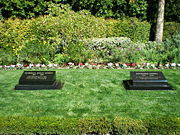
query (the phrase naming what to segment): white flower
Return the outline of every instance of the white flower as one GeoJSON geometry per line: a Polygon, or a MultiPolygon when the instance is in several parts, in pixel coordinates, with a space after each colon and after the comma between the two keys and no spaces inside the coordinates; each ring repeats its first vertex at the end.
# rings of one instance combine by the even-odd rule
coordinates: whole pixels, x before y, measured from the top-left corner
{"type": "Polygon", "coordinates": [[[113,63],[108,63],[107,65],[110,67],[114,66],[113,65],[113,63]]]}
{"type": "Polygon", "coordinates": [[[44,64],[42,64],[41,67],[43,67],[43,68],[47,66],[44,64]]]}
{"type": "Polygon", "coordinates": [[[176,63],[171,63],[171,66],[174,67],[176,66],[176,63]]]}
{"type": "MultiPolygon", "coordinates": [[[[146,63],[147,68],[149,65],[150,67],[150,63],[146,63]]],[[[151,66],[152,66],[152,65],[151,64],[151,66]]]]}
{"type": "Polygon", "coordinates": [[[11,68],[15,68],[17,66],[15,65],[10,65],[11,68]]]}
{"type": "Polygon", "coordinates": [[[54,67],[58,67],[58,64],[54,64],[54,67]]]}
{"type": "Polygon", "coordinates": [[[74,66],[74,63],[70,62],[69,61],[68,65],[73,66],[74,66]]]}
{"type": "Polygon", "coordinates": [[[85,63],[85,66],[88,66],[89,64],[90,63],[85,63]]]}
{"type": "Polygon", "coordinates": [[[10,68],[10,66],[6,66],[5,64],[5,68],[10,68]]]}
{"type": "Polygon", "coordinates": [[[23,67],[23,65],[18,63],[15,65],[18,67],[23,67]]]}
{"type": "Polygon", "coordinates": [[[32,68],[34,65],[33,64],[29,64],[29,68],[32,68]]]}
{"type": "Polygon", "coordinates": [[[119,67],[119,63],[115,63],[115,66],[118,67],[119,67]]]}
{"type": "Polygon", "coordinates": [[[155,64],[151,64],[151,67],[154,68],[155,68],[155,64]]]}
{"type": "Polygon", "coordinates": [[[180,67],[180,64],[177,64],[178,67],[180,67]]]}
{"type": "Polygon", "coordinates": [[[53,65],[52,64],[48,64],[48,67],[52,67],[53,65]]]}
{"type": "Polygon", "coordinates": [[[169,64],[165,64],[165,67],[169,67],[169,64]]]}
{"type": "Polygon", "coordinates": [[[36,67],[40,67],[40,64],[37,64],[36,67]]]}

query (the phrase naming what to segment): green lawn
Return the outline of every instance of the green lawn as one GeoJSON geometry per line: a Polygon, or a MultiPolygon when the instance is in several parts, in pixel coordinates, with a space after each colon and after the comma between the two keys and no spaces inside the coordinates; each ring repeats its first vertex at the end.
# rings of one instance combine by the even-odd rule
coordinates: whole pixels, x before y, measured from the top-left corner
{"type": "Polygon", "coordinates": [[[157,71],[162,71],[169,82],[176,90],[170,91],[127,91],[123,88],[122,81],[130,78],[130,70],[101,69],[97,70],[83,69],[65,69],[61,70],[56,70],[57,79],[65,83],[62,90],[40,90],[30,91],[26,90],[20,91],[14,90],[14,86],[17,84],[20,77],[23,72],[22,70],[10,71],[0,71],[0,116],[52,116],[64,118],[83,117],[103,117],[101,116],[110,117],[128,117],[136,119],[139,119],[169,116],[180,117],[180,69],[159,70],[157,71]]]}

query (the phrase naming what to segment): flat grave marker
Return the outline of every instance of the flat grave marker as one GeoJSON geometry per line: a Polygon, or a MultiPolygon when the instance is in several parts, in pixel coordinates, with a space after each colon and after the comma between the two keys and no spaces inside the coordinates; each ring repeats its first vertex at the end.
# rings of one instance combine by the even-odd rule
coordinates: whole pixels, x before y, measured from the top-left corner
{"type": "Polygon", "coordinates": [[[131,71],[130,74],[131,80],[125,80],[123,81],[124,85],[127,90],[173,90],[171,86],[168,83],[168,82],[162,72],[158,71],[131,71]]]}
{"type": "Polygon", "coordinates": [[[61,89],[62,87],[62,83],[58,81],[56,81],[56,72],[54,71],[24,71],[22,75],[19,80],[19,84],[15,86],[15,90],[34,90],[51,89],[61,89]]]}

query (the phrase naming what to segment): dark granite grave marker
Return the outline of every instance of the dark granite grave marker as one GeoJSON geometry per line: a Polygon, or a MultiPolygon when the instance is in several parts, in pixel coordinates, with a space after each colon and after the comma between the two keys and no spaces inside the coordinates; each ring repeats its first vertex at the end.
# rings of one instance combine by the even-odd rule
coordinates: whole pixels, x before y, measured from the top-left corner
{"type": "Polygon", "coordinates": [[[131,80],[127,80],[123,81],[125,88],[129,90],[172,90],[172,88],[168,83],[168,82],[164,76],[162,72],[157,71],[149,72],[151,71],[146,72],[148,71],[142,71],[134,72],[136,71],[131,71],[130,74],[131,80]]]}
{"type": "Polygon", "coordinates": [[[56,81],[56,72],[54,71],[24,71],[22,75],[19,80],[19,84],[15,86],[15,90],[33,90],[50,89],[58,89],[62,88],[62,84],[58,81],[56,81]]]}

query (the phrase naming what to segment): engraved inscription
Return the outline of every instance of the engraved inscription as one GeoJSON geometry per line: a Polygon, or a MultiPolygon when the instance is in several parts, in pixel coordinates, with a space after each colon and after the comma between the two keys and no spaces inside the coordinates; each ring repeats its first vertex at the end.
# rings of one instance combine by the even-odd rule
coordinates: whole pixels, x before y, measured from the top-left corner
{"type": "Polygon", "coordinates": [[[158,73],[136,73],[136,79],[143,80],[157,80],[161,78],[158,73]]]}
{"type": "Polygon", "coordinates": [[[27,76],[26,79],[29,80],[46,80],[47,78],[47,76],[27,76]]]}
{"type": "Polygon", "coordinates": [[[54,73],[52,72],[45,72],[46,75],[52,75],[54,73]]]}
{"type": "Polygon", "coordinates": [[[54,73],[52,72],[25,72],[25,75],[52,75],[54,73]]]}

